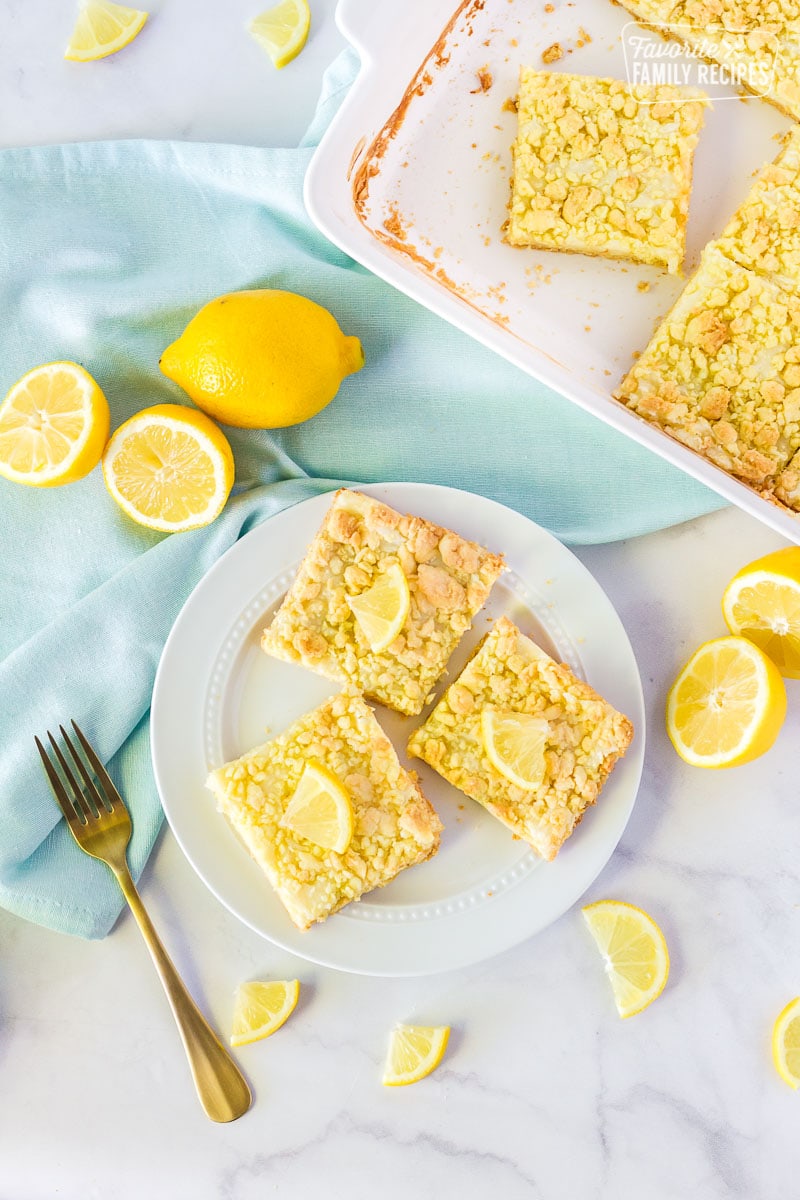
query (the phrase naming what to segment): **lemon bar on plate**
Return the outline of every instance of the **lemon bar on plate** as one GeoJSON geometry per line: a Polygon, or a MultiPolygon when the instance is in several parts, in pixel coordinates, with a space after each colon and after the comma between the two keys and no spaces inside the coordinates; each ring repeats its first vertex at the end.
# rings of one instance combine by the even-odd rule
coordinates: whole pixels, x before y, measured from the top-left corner
{"type": "Polygon", "coordinates": [[[705,250],[697,271],[615,394],[633,410],[767,497],[800,510],[800,295],[731,261],[713,242],[705,250]]]}
{"type": "Polygon", "coordinates": [[[335,681],[353,686],[364,694],[406,715],[419,714],[454,649],[487,597],[503,566],[502,557],[420,517],[403,515],[365,495],[344,489],[337,492],[322,526],[308,549],[293,584],[262,638],[262,649],[275,657],[299,663],[335,681]]]}
{"type": "Polygon", "coordinates": [[[551,861],[582,818],[587,807],[594,804],[607,777],[632,740],[632,724],[562,664],[558,664],[505,617],[496,622],[458,679],[450,686],[425,723],[411,735],[407,752],[431,765],[446,781],[476,800],[544,858],[551,861]]]}
{"type": "Polygon", "coordinates": [[[518,102],[518,132],[513,147],[513,176],[506,241],[512,245],[584,253],[660,266],[678,274],[683,260],[694,151],[704,116],[705,94],[698,89],[668,86],[638,87],[616,80],[521,68],[518,102]]]}
{"type": "Polygon", "coordinates": [[[401,871],[432,856],[438,848],[441,823],[413,777],[402,765],[369,706],[356,694],[341,693],[295,722],[282,735],[214,771],[207,780],[220,808],[267,877],[295,925],[304,930],[372,889],[386,885],[401,871]]]}

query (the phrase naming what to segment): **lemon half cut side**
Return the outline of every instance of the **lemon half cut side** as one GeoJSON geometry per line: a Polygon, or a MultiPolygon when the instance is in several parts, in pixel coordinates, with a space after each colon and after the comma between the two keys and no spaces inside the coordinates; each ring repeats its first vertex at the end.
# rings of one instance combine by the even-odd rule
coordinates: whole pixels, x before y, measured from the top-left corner
{"type": "Polygon", "coordinates": [[[800,547],[785,547],[749,564],[736,575],[726,589],[722,604],[725,621],[732,633],[743,636],[758,646],[776,665],[783,676],[800,679],[800,547]]]}
{"type": "Polygon", "coordinates": [[[0,408],[0,475],[11,481],[35,487],[51,487],[76,481],[88,474],[99,462],[108,437],[110,418],[108,403],[98,384],[83,368],[74,362],[61,361],[42,365],[27,372],[10,390],[0,408]]]}
{"type": "Polygon", "coordinates": [[[103,455],[103,474],[110,494],[129,517],[148,528],[163,532],[178,532],[205,526],[218,516],[226,502],[234,480],[234,461],[229,443],[217,425],[201,412],[178,405],[163,404],[138,412],[115,431],[103,455]]]}
{"type": "Polygon", "coordinates": [[[782,726],[786,712],[786,690],[777,667],[755,644],[742,637],[732,636],[711,640],[699,648],[680,672],[668,696],[666,718],[667,732],[678,754],[691,765],[709,768],[726,768],[750,762],[770,749],[782,726]]]}

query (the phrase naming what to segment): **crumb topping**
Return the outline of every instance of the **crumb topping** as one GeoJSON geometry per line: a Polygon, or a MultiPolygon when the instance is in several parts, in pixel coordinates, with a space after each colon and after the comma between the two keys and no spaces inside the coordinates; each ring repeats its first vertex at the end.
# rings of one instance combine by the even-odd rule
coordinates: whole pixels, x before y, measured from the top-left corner
{"type": "Polygon", "coordinates": [[[207,781],[221,809],[265,873],[296,925],[305,928],[373,889],[385,885],[402,870],[431,856],[437,850],[442,823],[418,787],[415,777],[402,767],[393,748],[370,709],[359,696],[342,693],[296,721],[283,735],[213,772],[207,781]],[[340,854],[314,844],[281,827],[280,822],[309,759],[319,760],[339,779],[349,794],[353,812],[353,837],[347,850],[340,854]]]}
{"type": "Polygon", "coordinates": [[[358,690],[396,710],[411,715],[420,712],[458,642],[485,601],[494,582],[504,567],[502,558],[448,530],[415,516],[404,516],[368,496],[342,489],[337,493],[321,529],[310,546],[291,587],[262,640],[263,650],[279,658],[300,663],[334,680],[354,685],[358,690]],[[346,600],[368,589],[391,564],[399,564],[405,575],[410,591],[410,611],[401,633],[385,651],[373,653],[346,600]]]}
{"type": "Polygon", "coordinates": [[[635,412],[663,426],[676,438],[726,470],[764,491],[788,492],[794,489],[778,478],[800,449],[800,296],[786,292],[776,284],[732,262],[712,243],[706,250],[696,274],[622,384],[618,394],[635,412]]]}
{"type": "Polygon", "coordinates": [[[449,782],[485,807],[546,859],[552,859],[580,820],[587,806],[594,804],[613,765],[629,744],[633,733],[630,723],[564,665],[556,663],[524,636],[508,618],[499,619],[456,682],[450,686],[423,726],[411,735],[407,752],[424,760],[449,782]],[[484,751],[481,727],[481,711],[487,707],[537,716],[548,722],[544,778],[538,788],[520,788],[498,772],[484,751]]]}
{"type": "Polygon", "coordinates": [[[683,257],[693,154],[702,122],[706,97],[697,89],[671,87],[633,88],[621,81],[522,69],[518,105],[518,134],[513,148],[514,170],[507,240],[510,244],[608,255],[661,265],[677,273],[683,257]]]}

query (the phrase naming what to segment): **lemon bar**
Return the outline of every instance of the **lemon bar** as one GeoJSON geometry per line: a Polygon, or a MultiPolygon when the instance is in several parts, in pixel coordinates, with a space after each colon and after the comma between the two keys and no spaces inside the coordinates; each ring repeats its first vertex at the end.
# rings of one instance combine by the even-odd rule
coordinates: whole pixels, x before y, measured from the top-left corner
{"type": "Polygon", "coordinates": [[[371,710],[358,695],[341,693],[295,722],[282,735],[213,772],[207,781],[222,811],[266,875],[295,925],[304,930],[362,895],[391,881],[399,872],[432,856],[438,848],[441,823],[412,775],[402,767],[393,748],[371,710]],[[348,847],[339,854],[292,832],[280,824],[308,763],[321,764],[344,788],[352,810],[352,837],[348,847]]]}
{"type": "Polygon", "coordinates": [[[776,159],[761,171],[749,193],[715,243],[720,252],[732,261],[749,270],[769,278],[787,291],[800,291],[800,131],[796,126],[787,137],[785,146],[776,159]]]}
{"type": "Polygon", "coordinates": [[[506,239],[511,245],[577,252],[656,265],[678,274],[683,261],[693,159],[707,99],[699,89],[668,86],[634,87],[622,81],[521,68],[518,104],[518,132],[513,148],[513,176],[506,239]]]}
{"type": "Polygon", "coordinates": [[[727,76],[746,90],[762,97],[796,120],[800,115],[800,0],[645,0],[616,0],[644,24],[654,28],[665,37],[682,42],[699,58],[724,68],[727,76]]]}
{"type": "Polygon", "coordinates": [[[554,661],[507,618],[499,619],[456,681],[450,686],[425,723],[411,735],[407,752],[429,764],[447,781],[477,801],[544,858],[551,861],[582,818],[587,807],[594,804],[609,773],[632,739],[633,725],[565,666],[554,661]],[[528,788],[512,781],[499,769],[487,743],[487,717],[504,718],[518,714],[539,719],[541,734],[541,763],[537,780],[528,788]]]}
{"type": "Polygon", "coordinates": [[[635,412],[665,429],[672,436],[765,495],[776,497],[795,509],[792,460],[800,447],[800,296],[732,262],[712,243],[705,250],[698,270],[616,393],[635,412]]]}
{"type": "Polygon", "coordinates": [[[360,493],[343,489],[338,491],[285,599],[262,638],[262,649],[276,657],[303,665],[335,681],[354,686],[364,694],[406,715],[419,714],[458,642],[487,597],[504,564],[501,556],[419,517],[402,515],[384,504],[360,493]],[[377,649],[352,607],[372,589],[392,580],[399,581],[408,608],[389,645],[377,649]]]}

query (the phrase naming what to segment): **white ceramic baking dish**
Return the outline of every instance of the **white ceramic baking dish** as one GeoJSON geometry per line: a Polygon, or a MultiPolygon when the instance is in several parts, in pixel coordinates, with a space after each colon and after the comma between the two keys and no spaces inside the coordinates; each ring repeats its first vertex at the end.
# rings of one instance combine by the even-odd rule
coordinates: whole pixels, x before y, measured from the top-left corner
{"type": "MultiPolygon", "coordinates": [[[[800,543],[800,518],[767,500],[630,412],[612,397],[612,391],[684,284],[654,268],[575,255],[513,249],[501,241],[509,188],[510,152],[517,117],[506,102],[516,94],[519,65],[542,65],[542,51],[557,41],[565,54],[553,69],[627,78],[621,34],[630,18],[607,0],[485,0],[406,0],[401,4],[360,0],[340,0],[336,21],[361,58],[360,74],[317,150],[306,176],[305,200],[311,218],[328,238],[367,268],[587,410],[689,473],[791,540],[800,543]]],[[[753,172],[777,152],[776,138],[790,123],[763,100],[732,95],[714,100],[696,153],[685,274],[692,272],[704,243],[716,235],[747,191],[753,172]]]]}

